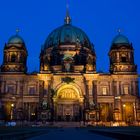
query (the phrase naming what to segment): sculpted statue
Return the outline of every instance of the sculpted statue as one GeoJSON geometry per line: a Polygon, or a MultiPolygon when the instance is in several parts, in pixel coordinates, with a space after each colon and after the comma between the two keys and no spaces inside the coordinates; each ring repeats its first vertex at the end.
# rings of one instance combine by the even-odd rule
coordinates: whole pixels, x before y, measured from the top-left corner
{"type": "Polygon", "coordinates": [[[48,105],[47,101],[44,100],[42,103],[42,108],[44,109],[48,109],[48,105]]]}

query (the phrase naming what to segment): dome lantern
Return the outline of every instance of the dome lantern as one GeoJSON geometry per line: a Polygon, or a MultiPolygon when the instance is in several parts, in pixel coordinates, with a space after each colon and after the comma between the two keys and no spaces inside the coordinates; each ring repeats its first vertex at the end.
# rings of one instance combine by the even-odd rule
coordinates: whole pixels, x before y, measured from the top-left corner
{"type": "Polygon", "coordinates": [[[71,18],[69,12],[69,7],[67,3],[66,10],[66,16],[64,22],[65,20],[65,24],[70,24],[71,22],[71,18]]]}

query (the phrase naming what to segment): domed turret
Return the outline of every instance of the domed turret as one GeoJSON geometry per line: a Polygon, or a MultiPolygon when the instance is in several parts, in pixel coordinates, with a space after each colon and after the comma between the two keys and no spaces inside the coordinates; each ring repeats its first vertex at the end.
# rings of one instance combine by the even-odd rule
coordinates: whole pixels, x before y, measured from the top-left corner
{"type": "Polygon", "coordinates": [[[76,65],[82,66],[78,68],[82,72],[86,70],[87,71],[95,72],[96,70],[96,66],[95,61],[96,57],[95,55],[94,48],[84,31],[83,31],[77,27],[73,26],[71,23],[71,19],[68,13],[69,12],[67,12],[65,20],[65,24],[57,28],[50,33],[46,40],[44,46],[43,44],[42,50],[40,56],[40,68],[41,72],[48,71],[70,71],[77,71],[78,67],[76,69],[76,65]],[[65,57],[70,56],[71,59],[65,57]],[[57,65],[57,69],[56,67],[57,65]]]}
{"type": "Polygon", "coordinates": [[[135,73],[137,70],[137,68],[135,64],[134,63],[134,52],[132,44],[131,45],[127,37],[119,33],[119,35],[118,35],[114,38],[112,42],[111,47],[109,54],[110,60],[110,72],[113,73],[117,74],[122,73],[135,73]]]}
{"type": "Polygon", "coordinates": [[[129,44],[129,42],[128,38],[121,34],[118,35],[113,39],[112,44],[129,44]]]}
{"type": "Polygon", "coordinates": [[[17,34],[11,37],[10,38],[8,41],[8,44],[24,44],[24,40],[17,34]]]}
{"type": "Polygon", "coordinates": [[[1,72],[8,72],[12,73],[16,72],[17,74],[17,72],[24,73],[27,71],[26,63],[27,59],[27,52],[25,44],[23,39],[17,34],[13,36],[9,39],[7,44],[5,44],[4,51],[4,56],[3,63],[1,67],[1,72]]]}

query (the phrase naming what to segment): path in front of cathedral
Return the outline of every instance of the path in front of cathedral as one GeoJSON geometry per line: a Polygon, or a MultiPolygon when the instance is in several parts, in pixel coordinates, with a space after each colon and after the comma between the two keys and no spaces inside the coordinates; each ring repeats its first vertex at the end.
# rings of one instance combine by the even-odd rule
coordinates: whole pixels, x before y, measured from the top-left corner
{"type": "Polygon", "coordinates": [[[88,129],[84,128],[56,128],[52,129],[53,128],[49,129],[48,133],[43,135],[38,136],[28,139],[29,140],[55,140],[57,139],[62,140],[91,140],[95,139],[100,140],[113,140],[113,138],[108,137],[100,135],[98,135],[94,133],[89,132],[88,129]]]}

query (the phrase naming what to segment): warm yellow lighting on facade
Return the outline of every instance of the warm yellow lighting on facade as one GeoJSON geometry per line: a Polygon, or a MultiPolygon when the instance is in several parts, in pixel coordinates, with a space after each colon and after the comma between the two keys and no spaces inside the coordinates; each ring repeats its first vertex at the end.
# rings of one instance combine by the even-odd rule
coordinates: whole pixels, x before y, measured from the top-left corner
{"type": "Polygon", "coordinates": [[[35,116],[35,113],[31,113],[32,116],[35,116]]]}
{"type": "Polygon", "coordinates": [[[11,107],[14,107],[14,104],[12,102],[11,107]]]}
{"type": "Polygon", "coordinates": [[[123,105],[124,109],[126,106],[124,103],[123,105]]]}
{"type": "Polygon", "coordinates": [[[121,99],[121,97],[120,96],[116,96],[115,99],[121,99]]]}

